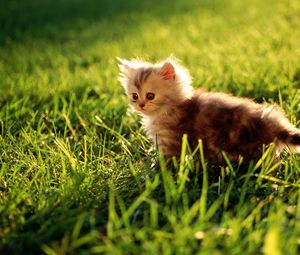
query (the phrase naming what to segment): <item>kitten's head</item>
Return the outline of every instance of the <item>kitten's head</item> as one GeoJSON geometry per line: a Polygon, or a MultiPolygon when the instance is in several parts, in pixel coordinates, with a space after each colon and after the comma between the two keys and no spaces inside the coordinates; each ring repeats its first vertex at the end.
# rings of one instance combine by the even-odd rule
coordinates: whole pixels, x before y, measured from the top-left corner
{"type": "Polygon", "coordinates": [[[170,109],[175,105],[176,105],[191,97],[192,94],[191,79],[187,70],[180,66],[173,58],[169,58],[162,62],[155,64],[134,60],[129,61],[117,58],[120,62],[119,66],[120,68],[120,80],[129,99],[133,107],[140,113],[144,115],[152,115],[168,111],[170,109]]]}

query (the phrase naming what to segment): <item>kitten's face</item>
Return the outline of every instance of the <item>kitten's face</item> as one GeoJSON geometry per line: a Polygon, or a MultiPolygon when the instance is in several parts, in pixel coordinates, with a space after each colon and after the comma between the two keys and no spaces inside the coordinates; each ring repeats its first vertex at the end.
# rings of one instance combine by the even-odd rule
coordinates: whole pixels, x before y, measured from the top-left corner
{"type": "Polygon", "coordinates": [[[145,81],[142,80],[141,84],[136,83],[139,76],[143,76],[143,72],[137,71],[136,75],[134,79],[135,81],[128,82],[126,90],[129,99],[132,105],[135,109],[143,114],[151,114],[163,109],[165,105],[170,103],[168,98],[170,91],[172,88],[170,82],[165,81],[161,78],[159,74],[155,73],[150,74],[145,81]]]}
{"type": "Polygon", "coordinates": [[[175,78],[176,76],[174,65],[168,61],[159,65],[152,65],[143,63],[135,62],[122,61],[120,66],[121,72],[121,81],[130,102],[134,109],[144,115],[152,115],[160,113],[167,110],[170,106],[178,104],[185,92],[183,91],[182,87],[175,78]]]}

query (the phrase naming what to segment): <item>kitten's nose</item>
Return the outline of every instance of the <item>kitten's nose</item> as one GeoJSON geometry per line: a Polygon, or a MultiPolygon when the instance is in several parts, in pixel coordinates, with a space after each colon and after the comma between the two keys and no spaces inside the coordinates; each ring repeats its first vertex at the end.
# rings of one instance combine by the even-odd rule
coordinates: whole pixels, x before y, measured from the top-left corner
{"type": "Polygon", "coordinates": [[[142,108],[146,105],[143,103],[141,103],[139,104],[140,108],[142,108]]]}

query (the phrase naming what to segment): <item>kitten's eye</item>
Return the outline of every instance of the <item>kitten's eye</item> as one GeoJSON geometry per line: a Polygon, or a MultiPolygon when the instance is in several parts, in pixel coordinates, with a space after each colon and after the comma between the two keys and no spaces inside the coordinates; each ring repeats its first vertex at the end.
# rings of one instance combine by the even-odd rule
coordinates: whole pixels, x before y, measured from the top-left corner
{"type": "Polygon", "coordinates": [[[138,94],[136,93],[132,93],[132,96],[133,100],[138,100],[138,94]]]}
{"type": "Polygon", "coordinates": [[[146,97],[148,100],[153,100],[155,98],[155,94],[153,93],[148,93],[147,92],[146,97]]]}

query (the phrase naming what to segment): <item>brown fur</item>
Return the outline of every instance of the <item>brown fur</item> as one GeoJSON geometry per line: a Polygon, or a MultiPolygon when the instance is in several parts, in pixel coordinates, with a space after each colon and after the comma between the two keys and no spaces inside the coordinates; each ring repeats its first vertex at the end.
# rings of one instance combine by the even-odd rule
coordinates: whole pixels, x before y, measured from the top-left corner
{"type": "Polygon", "coordinates": [[[182,136],[187,133],[189,144],[192,149],[196,148],[200,138],[203,142],[205,157],[211,161],[218,162],[223,161],[222,152],[226,153],[230,160],[237,160],[241,155],[245,161],[260,158],[262,145],[269,145],[274,142],[277,153],[283,146],[299,148],[300,142],[300,131],[289,122],[282,111],[277,105],[257,104],[249,99],[241,98],[222,93],[215,93],[196,90],[191,93],[190,81],[186,71],[173,60],[168,59],[164,62],[154,65],[147,63],[134,62],[135,66],[130,66],[131,62],[122,61],[121,69],[122,73],[121,80],[126,92],[130,98],[132,92],[139,94],[140,99],[146,106],[142,109],[138,108],[139,102],[133,102],[133,106],[143,116],[142,123],[147,133],[157,145],[167,159],[174,156],[180,158],[182,136]],[[148,92],[155,93],[157,99],[149,101],[144,96],[148,92]]]}

